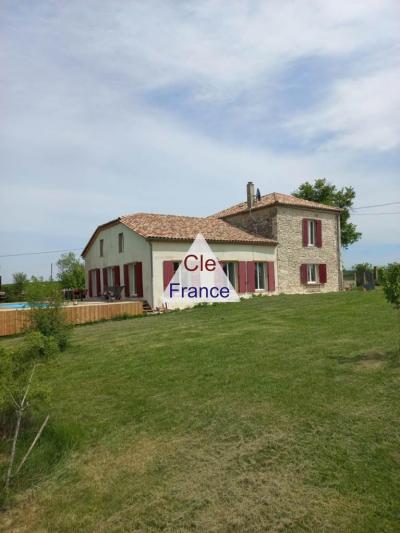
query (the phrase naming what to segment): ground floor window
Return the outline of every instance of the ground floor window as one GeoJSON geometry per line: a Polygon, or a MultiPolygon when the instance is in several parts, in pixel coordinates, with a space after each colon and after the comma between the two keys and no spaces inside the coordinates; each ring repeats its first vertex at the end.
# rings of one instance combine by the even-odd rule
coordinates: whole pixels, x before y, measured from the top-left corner
{"type": "Polygon", "coordinates": [[[256,262],[255,265],[255,289],[258,290],[265,290],[267,285],[266,280],[266,263],[262,262],[256,262]]]}
{"type": "Polygon", "coordinates": [[[317,283],[318,281],[318,265],[314,264],[308,264],[307,267],[307,282],[310,283],[317,283]]]}
{"type": "Polygon", "coordinates": [[[235,262],[225,262],[223,265],[223,270],[227,277],[228,277],[229,281],[234,289],[238,288],[237,287],[237,266],[235,262]]]}
{"type": "Polygon", "coordinates": [[[109,287],[114,287],[115,285],[115,275],[113,267],[107,267],[107,283],[109,287]]]}
{"type": "Polygon", "coordinates": [[[129,293],[131,296],[135,296],[137,291],[136,290],[136,282],[135,269],[135,265],[136,264],[133,263],[129,264],[129,293]]]}
{"type": "Polygon", "coordinates": [[[97,291],[97,283],[96,270],[94,269],[89,272],[90,278],[90,282],[91,286],[92,294],[95,295],[97,291]]]}

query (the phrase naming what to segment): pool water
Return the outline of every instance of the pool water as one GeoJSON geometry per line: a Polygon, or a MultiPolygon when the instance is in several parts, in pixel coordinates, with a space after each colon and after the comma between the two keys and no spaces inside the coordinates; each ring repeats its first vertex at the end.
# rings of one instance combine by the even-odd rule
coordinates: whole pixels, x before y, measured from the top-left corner
{"type": "MultiPolygon", "coordinates": [[[[3,309],[26,309],[30,307],[28,303],[26,302],[14,302],[12,303],[4,303],[0,304],[0,310],[3,309]]],[[[47,307],[47,304],[37,304],[41,307],[47,307]]]]}
{"type": "Polygon", "coordinates": [[[15,302],[13,303],[4,303],[0,304],[0,310],[3,309],[21,309],[29,307],[27,302],[15,302]]]}

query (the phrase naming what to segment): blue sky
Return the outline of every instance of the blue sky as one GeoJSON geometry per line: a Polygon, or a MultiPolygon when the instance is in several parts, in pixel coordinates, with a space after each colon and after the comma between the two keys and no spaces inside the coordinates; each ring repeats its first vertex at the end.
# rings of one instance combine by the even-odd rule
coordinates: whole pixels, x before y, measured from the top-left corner
{"type": "MultiPolygon", "coordinates": [[[[333,1],[329,0],[264,2],[226,1],[195,2],[73,1],[4,1],[0,5],[1,112],[0,135],[1,204],[0,211],[0,255],[33,251],[82,248],[97,225],[122,214],[141,211],[195,215],[207,215],[245,199],[245,184],[250,178],[263,192],[292,192],[302,181],[324,176],[339,186],[351,185],[356,189],[358,207],[400,200],[400,74],[399,65],[400,4],[394,0],[333,1]]],[[[353,217],[363,234],[363,240],[344,253],[346,266],[364,260],[379,264],[399,259],[400,215],[373,216],[383,208],[362,211],[369,215],[353,217]]],[[[58,254],[0,259],[0,274],[6,282],[16,270],[47,277],[58,254]]],[[[400,213],[400,205],[386,210],[400,213]]]]}

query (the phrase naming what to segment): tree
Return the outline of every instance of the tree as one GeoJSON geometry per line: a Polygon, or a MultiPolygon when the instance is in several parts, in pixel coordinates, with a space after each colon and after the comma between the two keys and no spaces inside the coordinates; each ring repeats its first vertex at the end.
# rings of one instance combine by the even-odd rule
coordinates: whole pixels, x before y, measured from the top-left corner
{"type": "Polygon", "coordinates": [[[23,296],[24,292],[25,289],[28,283],[28,278],[26,274],[22,272],[17,272],[13,274],[14,294],[16,298],[19,298],[23,296]]]}
{"type": "Polygon", "coordinates": [[[373,268],[371,264],[366,262],[367,263],[360,263],[353,265],[352,269],[356,271],[356,274],[360,275],[363,274],[368,271],[372,271],[373,268]]]}
{"type": "Polygon", "coordinates": [[[383,288],[385,296],[388,302],[392,304],[395,308],[400,310],[400,263],[390,263],[383,271],[383,288]]]}
{"type": "Polygon", "coordinates": [[[68,252],[70,253],[63,254],[57,262],[58,273],[57,276],[62,287],[63,288],[85,289],[85,272],[83,263],[77,258],[73,252],[68,252]]]}
{"type": "Polygon", "coordinates": [[[339,189],[324,178],[315,180],[314,184],[307,182],[302,183],[299,187],[293,194],[296,197],[316,202],[341,208],[343,210],[340,215],[341,231],[341,243],[344,248],[348,248],[348,246],[355,243],[360,239],[362,234],[357,231],[357,226],[350,222],[350,208],[352,207],[356,193],[352,187],[346,187],[339,189]]]}

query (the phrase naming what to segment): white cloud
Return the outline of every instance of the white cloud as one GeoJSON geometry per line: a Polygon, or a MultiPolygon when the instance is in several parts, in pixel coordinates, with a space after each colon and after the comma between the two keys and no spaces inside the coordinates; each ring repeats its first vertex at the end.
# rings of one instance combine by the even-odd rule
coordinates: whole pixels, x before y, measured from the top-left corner
{"type": "Polygon", "coordinates": [[[327,147],[332,148],[362,149],[378,151],[392,150],[400,147],[400,65],[387,69],[381,69],[367,75],[350,79],[340,80],[335,83],[328,99],[315,110],[301,116],[297,116],[287,124],[290,129],[295,128],[301,131],[305,138],[310,139],[317,137],[324,133],[334,135],[326,142],[327,147]]]}

